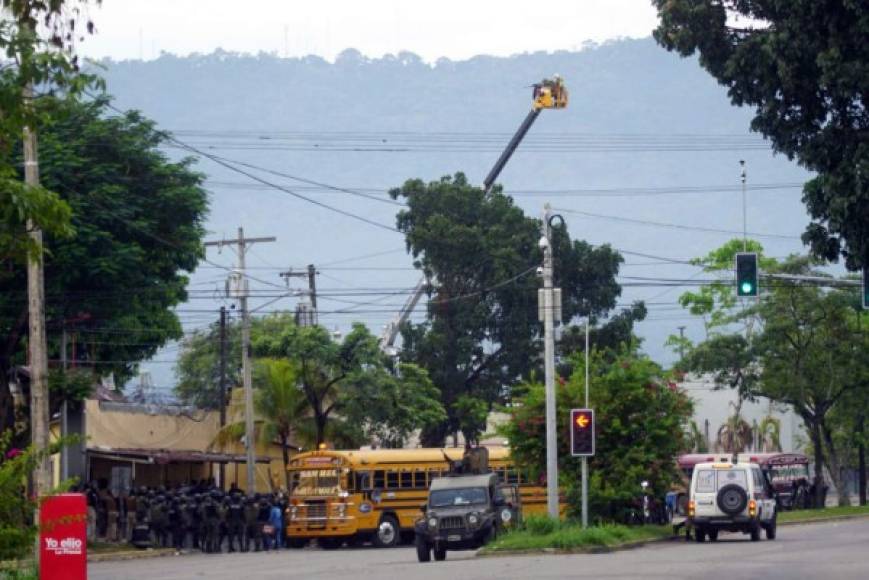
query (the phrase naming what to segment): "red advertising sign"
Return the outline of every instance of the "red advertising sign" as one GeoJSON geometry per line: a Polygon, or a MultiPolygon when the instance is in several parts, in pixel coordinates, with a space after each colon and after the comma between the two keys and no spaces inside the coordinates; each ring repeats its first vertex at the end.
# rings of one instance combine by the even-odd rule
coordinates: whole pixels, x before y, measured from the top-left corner
{"type": "Polygon", "coordinates": [[[65,493],[45,499],[40,508],[40,580],[86,580],[87,575],[86,554],[86,500],[84,494],[72,493],[65,493]]]}

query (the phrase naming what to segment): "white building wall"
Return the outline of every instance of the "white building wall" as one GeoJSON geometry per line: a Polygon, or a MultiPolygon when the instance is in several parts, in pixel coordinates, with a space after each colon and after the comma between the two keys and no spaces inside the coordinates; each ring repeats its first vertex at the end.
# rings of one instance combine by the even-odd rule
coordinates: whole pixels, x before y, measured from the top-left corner
{"type": "MultiPolygon", "coordinates": [[[[688,376],[680,385],[694,401],[694,420],[703,433],[708,420],[708,437],[710,449],[714,449],[714,444],[719,427],[734,413],[734,407],[738,400],[735,389],[715,389],[714,381],[710,375],[700,377],[688,376]]],[[[781,443],[783,452],[803,451],[807,439],[800,419],[789,406],[778,404],[773,405],[766,399],[759,399],[755,402],[744,401],[741,410],[741,416],[751,425],[758,423],[769,413],[781,422],[781,443]]]]}

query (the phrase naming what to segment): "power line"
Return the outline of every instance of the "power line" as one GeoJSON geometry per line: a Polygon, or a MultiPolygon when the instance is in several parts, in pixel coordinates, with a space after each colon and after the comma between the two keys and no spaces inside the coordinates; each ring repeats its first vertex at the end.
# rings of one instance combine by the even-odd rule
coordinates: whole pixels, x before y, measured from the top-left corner
{"type": "MultiPolygon", "coordinates": [[[[742,231],[695,226],[636,219],[618,216],[599,214],[578,210],[563,208],[553,208],[559,211],[589,218],[602,219],[654,227],[659,227],[683,230],[696,231],[734,235],[743,235],[742,231]]],[[[748,232],[748,236],[757,237],[800,240],[799,236],[766,233],[748,232]]]]}

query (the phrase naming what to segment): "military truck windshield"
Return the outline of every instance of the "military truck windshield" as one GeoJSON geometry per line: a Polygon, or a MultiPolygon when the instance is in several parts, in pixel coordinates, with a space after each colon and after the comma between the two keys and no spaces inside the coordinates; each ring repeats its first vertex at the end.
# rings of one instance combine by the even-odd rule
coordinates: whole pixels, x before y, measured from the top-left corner
{"type": "Polygon", "coordinates": [[[460,489],[450,489],[431,491],[430,497],[429,506],[434,508],[439,507],[461,506],[482,504],[486,504],[488,500],[487,490],[484,488],[462,488],[460,489]]]}

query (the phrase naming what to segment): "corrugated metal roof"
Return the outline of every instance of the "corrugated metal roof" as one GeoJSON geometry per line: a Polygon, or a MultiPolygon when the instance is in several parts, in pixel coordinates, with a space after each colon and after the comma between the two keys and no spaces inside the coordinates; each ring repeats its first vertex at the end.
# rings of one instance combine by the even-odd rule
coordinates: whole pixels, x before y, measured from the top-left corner
{"type": "MultiPolygon", "coordinates": [[[[205,452],[194,450],[186,450],[113,448],[98,447],[96,448],[88,448],[87,452],[93,455],[109,457],[120,460],[127,458],[131,460],[140,460],[144,459],[151,463],[159,464],[180,463],[243,463],[247,460],[244,454],[230,454],[210,452],[205,452]]],[[[272,459],[265,456],[259,456],[255,458],[257,463],[270,463],[272,459]]]]}

